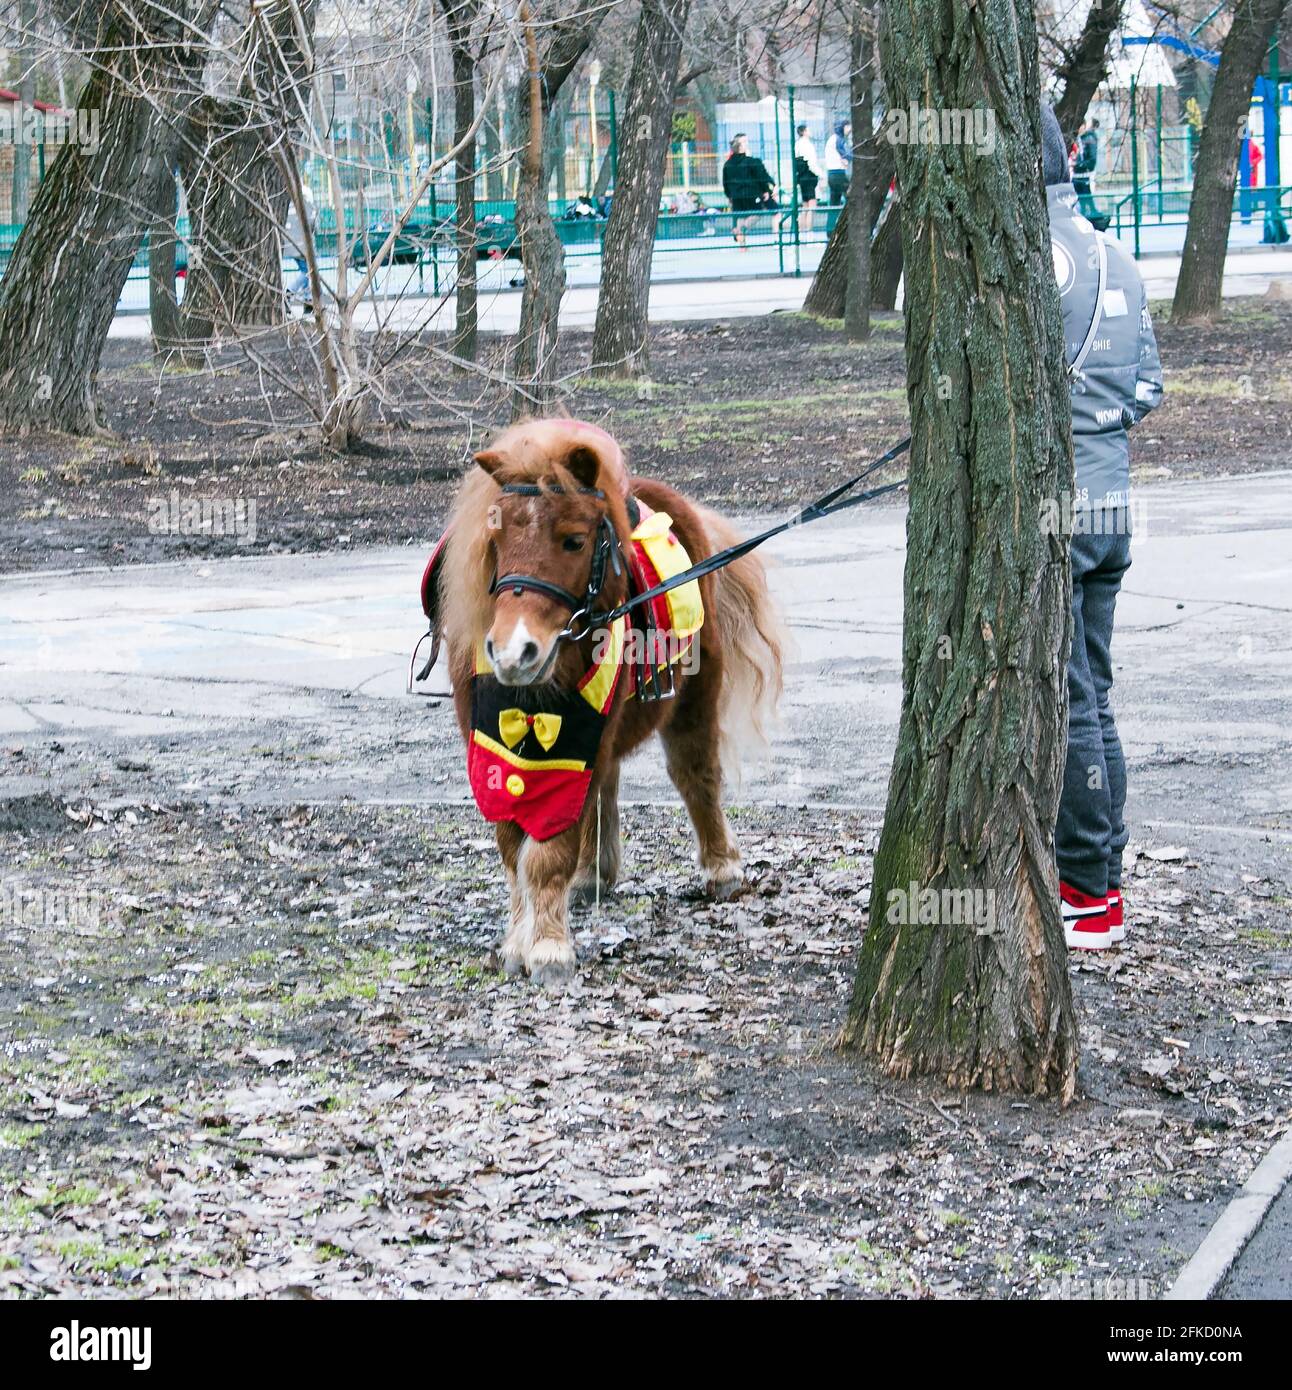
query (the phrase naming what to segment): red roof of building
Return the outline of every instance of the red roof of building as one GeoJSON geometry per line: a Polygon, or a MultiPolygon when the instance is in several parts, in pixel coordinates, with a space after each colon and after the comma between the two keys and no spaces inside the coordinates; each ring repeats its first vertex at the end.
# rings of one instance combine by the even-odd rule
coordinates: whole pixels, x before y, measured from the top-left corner
{"type": "MultiPolygon", "coordinates": [[[[34,100],[31,104],[35,109],[44,113],[59,112],[60,108],[56,104],[38,100],[34,100]]],[[[19,94],[8,89],[0,88],[0,100],[10,102],[18,102],[23,100],[19,94]]]]}

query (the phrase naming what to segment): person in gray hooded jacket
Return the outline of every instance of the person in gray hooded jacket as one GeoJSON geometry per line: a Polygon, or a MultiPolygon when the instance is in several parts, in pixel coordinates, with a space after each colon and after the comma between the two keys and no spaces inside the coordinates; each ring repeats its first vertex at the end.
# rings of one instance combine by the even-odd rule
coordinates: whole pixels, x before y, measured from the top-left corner
{"type": "Polygon", "coordinates": [[[1112,679],[1110,650],[1117,594],[1130,563],[1129,430],[1161,402],[1163,388],[1161,367],[1143,283],[1133,259],[1082,216],[1069,171],[1067,147],[1052,109],[1043,106],[1043,167],[1072,394],[1075,494],[1069,499],[1056,499],[1055,518],[1071,518],[1073,638],[1068,670],[1069,732],[1064,781],[1056,830],[1056,850],[1066,939],[1070,947],[1102,949],[1124,936],[1121,884],[1122,855],[1127,839],[1124,815],[1126,784],[1125,762],[1109,697],[1112,679]]]}

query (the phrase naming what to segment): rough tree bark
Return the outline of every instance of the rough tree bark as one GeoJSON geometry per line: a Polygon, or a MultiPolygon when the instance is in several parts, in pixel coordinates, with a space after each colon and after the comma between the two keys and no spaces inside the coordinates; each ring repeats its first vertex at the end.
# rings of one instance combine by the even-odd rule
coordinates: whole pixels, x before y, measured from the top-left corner
{"type": "Polygon", "coordinates": [[[64,145],[34,197],[28,219],[0,285],[0,429],[50,429],[92,434],[98,427],[93,393],[101,354],[121,290],[174,161],[178,135],[163,102],[167,95],[189,91],[206,52],[201,39],[215,5],[208,0],[169,4],[103,2],[94,13],[91,33],[78,28],[86,10],[77,0],[63,0],[54,10],[76,37],[92,68],[78,102],[79,110],[98,112],[99,140],[95,149],[72,142],[64,145]],[[93,248],[93,274],[71,262],[93,248]]]}
{"type": "MultiPolygon", "coordinates": [[[[849,219],[849,204],[845,203],[831,233],[804,303],[804,312],[819,318],[842,319],[845,313],[848,276],[849,219]]],[[[884,205],[885,193],[894,175],[894,148],[887,140],[881,139],[875,145],[873,171],[868,200],[872,232],[884,205]]]]}
{"type": "Polygon", "coordinates": [[[655,228],[671,131],[683,38],[692,0],[642,0],[624,116],[619,175],[603,244],[603,265],[592,350],[592,369],[611,376],[630,378],[648,374],[648,301],[655,228]]]}
{"type": "Polygon", "coordinates": [[[1063,91],[1054,108],[1060,126],[1069,144],[1076,136],[1096,91],[1106,75],[1109,40],[1120,24],[1127,0],[1094,0],[1088,12],[1079,39],[1055,74],[1063,81],[1063,91]]]}
{"type": "Polygon", "coordinates": [[[1253,86],[1288,0],[1237,0],[1231,28],[1226,36],[1199,146],[1182,263],[1172,307],[1173,324],[1195,324],[1213,321],[1221,312],[1221,290],[1240,150],[1240,136],[1247,120],[1253,86]]]}
{"type": "Polygon", "coordinates": [[[454,143],[461,144],[455,164],[455,233],[457,260],[455,291],[456,321],[452,350],[459,358],[474,362],[477,354],[478,334],[477,250],[475,168],[476,140],[469,137],[475,120],[475,78],[476,58],[471,41],[478,0],[443,0],[451,52],[454,89],[454,143]]]}
{"type": "Polygon", "coordinates": [[[282,324],[286,317],[286,298],[282,274],[282,229],[287,211],[287,190],[271,149],[281,138],[291,139],[299,126],[299,115],[283,129],[265,97],[286,85],[276,73],[285,68],[296,82],[303,76],[303,53],[297,27],[298,11],[308,39],[312,35],[315,15],[313,0],[262,0],[245,15],[237,49],[238,84],[235,94],[207,96],[195,104],[179,157],[187,197],[190,259],[180,317],[185,340],[204,344],[221,330],[282,324]]]}
{"type": "Polygon", "coordinates": [[[895,309],[897,292],[902,277],[903,259],[900,197],[895,194],[890,200],[873,240],[870,265],[872,309],[891,310],[895,309]]]}
{"type": "Polygon", "coordinates": [[[176,264],[178,189],[174,176],[159,182],[159,201],[153,222],[148,231],[149,309],[151,335],[155,353],[170,352],[180,346],[182,338],[181,325],[176,292],[176,264]]]}
{"type": "Polygon", "coordinates": [[[542,58],[530,8],[527,2],[521,8],[528,72],[521,84],[518,112],[523,154],[516,190],[516,223],[524,271],[520,321],[513,362],[513,375],[523,388],[513,393],[512,416],[547,413],[553,403],[559,311],[566,284],[563,249],[550,214],[543,151],[545,118],[590,43],[597,22],[585,14],[544,26],[548,35],[542,58]]]}
{"type": "Polygon", "coordinates": [[[1033,10],[1027,0],[982,0],[974,7],[912,0],[885,8],[878,37],[889,108],[967,109],[986,102],[995,112],[996,150],[984,157],[957,145],[904,144],[897,150],[907,271],[906,356],[913,436],[904,607],[902,715],[845,1044],[874,1059],[889,1076],[931,1075],[948,1084],[1070,1097],[1075,1087],[1077,1040],[1057,893],[1053,834],[1063,770],[1070,577],[1066,538],[1042,526],[1042,503],[1072,486],[1069,395],[1063,367],[1062,330],[1038,160],[1040,84],[1033,10]]]}
{"type": "Polygon", "coordinates": [[[847,245],[848,261],[846,280],[844,326],[846,337],[852,341],[862,341],[870,336],[871,282],[870,271],[872,212],[876,155],[873,128],[874,14],[870,4],[856,0],[851,21],[850,42],[850,114],[854,145],[852,196],[860,216],[850,220],[847,245]]]}
{"type": "Polygon", "coordinates": [[[194,343],[207,343],[224,324],[236,329],[281,323],[287,315],[282,281],[280,229],[286,214],[286,192],[280,174],[268,155],[264,131],[247,127],[247,113],[241,102],[204,98],[190,123],[192,144],[181,149],[181,167],[187,198],[190,258],[181,313],[184,337],[194,343]]]}

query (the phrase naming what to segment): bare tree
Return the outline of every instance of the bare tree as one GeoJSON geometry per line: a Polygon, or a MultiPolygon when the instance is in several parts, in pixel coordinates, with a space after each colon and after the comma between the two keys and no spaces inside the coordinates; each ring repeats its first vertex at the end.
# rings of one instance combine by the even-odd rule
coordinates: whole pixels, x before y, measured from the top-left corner
{"type": "Polygon", "coordinates": [[[629,377],[644,375],[648,368],[648,303],[652,255],[683,42],[692,0],[642,0],[623,125],[625,135],[614,199],[603,243],[602,270],[592,351],[593,366],[610,375],[629,377]]]}
{"type": "MultiPolygon", "coordinates": [[[[36,97],[36,0],[20,0],[18,11],[17,54],[19,73],[17,88],[21,110],[30,109],[36,97]]],[[[31,148],[24,142],[15,139],[13,147],[13,165],[11,185],[11,221],[20,224],[25,221],[28,211],[31,181],[31,148]]]]}
{"type": "Polygon", "coordinates": [[[848,198],[855,203],[856,217],[849,219],[845,312],[845,333],[851,341],[865,340],[870,334],[871,280],[870,271],[871,235],[873,220],[871,201],[879,192],[873,187],[876,161],[873,125],[874,39],[874,17],[871,5],[857,0],[852,13],[850,36],[850,94],[852,137],[854,146],[853,175],[848,198]]]}
{"type": "MultiPolygon", "coordinates": [[[[381,372],[416,340],[435,309],[425,309],[406,326],[388,334],[387,330],[399,308],[399,298],[383,313],[370,302],[379,274],[391,266],[395,247],[421,201],[442,169],[457,163],[463,147],[472,142],[499,83],[501,70],[496,49],[489,55],[492,72],[474,119],[445,153],[429,160],[398,202],[381,245],[367,248],[367,258],[352,287],[345,246],[340,244],[331,280],[326,277],[306,198],[301,157],[303,150],[323,164],[333,199],[333,214],[338,229],[346,226],[343,187],[334,135],[324,110],[318,84],[309,80],[315,65],[315,48],[310,42],[300,72],[284,61],[268,68],[272,83],[257,95],[257,103],[279,112],[283,122],[296,110],[302,113],[301,140],[277,144],[273,152],[301,229],[299,244],[291,249],[306,262],[315,333],[303,341],[315,368],[304,391],[294,386],[315,414],[324,444],[338,451],[351,449],[362,439],[373,403],[382,399],[381,372]],[[366,329],[360,319],[366,310],[370,314],[366,329]]],[[[244,335],[240,344],[281,382],[290,382],[288,375],[244,335]]]]}
{"type": "MultiPolygon", "coordinates": [[[[828,240],[804,303],[804,312],[819,318],[841,319],[845,316],[849,269],[850,226],[849,203],[845,203],[828,240]]],[[[894,176],[894,147],[882,137],[876,142],[866,201],[871,234],[884,207],[887,190],[894,176]]],[[[891,303],[883,305],[875,298],[874,303],[880,307],[892,307],[891,303]]]]}
{"type": "Polygon", "coordinates": [[[207,342],[223,325],[260,326],[281,323],[285,317],[281,230],[287,207],[287,192],[273,151],[296,138],[302,117],[293,107],[286,127],[276,124],[275,113],[256,101],[280,68],[294,85],[304,82],[305,49],[313,43],[315,0],[248,0],[244,8],[224,12],[231,58],[228,71],[221,75],[225,90],[195,101],[180,152],[189,221],[189,265],[181,314],[182,335],[190,344],[207,342]]]}
{"type": "Polygon", "coordinates": [[[896,306],[896,298],[902,275],[903,261],[900,194],[894,193],[878,226],[871,247],[870,268],[871,308],[892,311],[896,306]]]}
{"type": "MultiPolygon", "coordinates": [[[[434,0],[412,0],[392,34],[376,33],[366,18],[353,34],[328,26],[321,45],[313,20],[313,0],[270,0],[244,12],[245,29],[225,32],[222,53],[236,53],[236,82],[225,78],[220,94],[220,145],[198,138],[188,148],[193,185],[210,189],[202,262],[217,248],[216,291],[201,295],[208,331],[185,341],[185,356],[214,363],[224,351],[242,352],[253,364],[261,381],[266,437],[312,422],[324,447],[343,452],[363,443],[374,417],[409,410],[392,379],[430,396],[411,360],[427,357],[493,377],[427,336],[452,287],[423,295],[420,270],[395,264],[406,230],[443,170],[462,167],[462,158],[499,87],[509,17],[493,9],[483,14],[476,32],[483,100],[470,123],[456,126],[450,148],[435,155],[440,107],[436,64],[437,22],[434,0]],[[396,110],[402,119],[398,168],[390,142],[376,155],[362,148],[356,160],[324,96],[339,85],[328,80],[344,71],[348,91],[360,88],[364,71],[374,74],[379,125],[388,135],[396,110]],[[277,305],[284,299],[281,262],[284,252],[303,264],[307,318],[285,324],[256,322],[237,284],[277,305]],[[415,167],[412,101],[419,55],[426,55],[429,79],[427,159],[415,167]],[[373,199],[389,200],[390,218],[377,236],[367,217],[373,199]],[[358,237],[346,231],[351,217],[358,220],[358,237]],[[391,70],[404,76],[402,84],[389,82],[391,70]],[[310,186],[320,190],[316,208],[310,186]]],[[[205,96],[209,73],[192,90],[205,96]]]]}
{"type": "Polygon", "coordinates": [[[1072,141],[1085,118],[1090,103],[1108,71],[1108,51],[1110,39],[1120,25],[1127,0],[1093,0],[1077,41],[1065,52],[1055,74],[1063,83],[1063,90],[1055,106],[1055,113],[1066,139],[1072,141]]]}
{"type": "Polygon", "coordinates": [[[155,352],[164,353],[182,346],[182,331],[176,292],[178,187],[173,175],[168,179],[159,180],[159,202],[151,225],[148,229],[149,307],[151,335],[155,352]]]}
{"type": "Polygon", "coordinates": [[[1172,308],[1172,323],[1185,324],[1210,322],[1220,313],[1225,256],[1232,213],[1242,133],[1247,120],[1253,86],[1288,0],[1236,0],[1232,25],[1226,36],[1198,151],[1183,256],[1172,308]]]}
{"type": "Polygon", "coordinates": [[[456,325],[453,341],[453,353],[467,362],[476,360],[478,328],[476,196],[475,78],[478,55],[472,36],[478,11],[478,0],[442,0],[451,54],[454,101],[454,142],[457,147],[455,194],[455,232],[457,263],[455,283],[456,325]]]}
{"type": "Polygon", "coordinates": [[[123,285],[172,169],[179,134],[171,94],[190,91],[207,53],[207,32],[216,0],[95,0],[53,0],[54,13],[92,71],[77,104],[78,131],[97,132],[92,139],[73,138],[63,146],[32,202],[31,211],[0,285],[0,426],[13,429],[53,429],[85,434],[98,428],[93,391],[101,354],[123,285]],[[94,267],[72,267],[70,258],[91,255],[94,267]]]}
{"type": "Polygon", "coordinates": [[[548,409],[553,402],[560,306],[566,283],[563,248],[548,209],[548,173],[544,155],[544,134],[547,116],[589,46],[596,28],[597,13],[582,8],[570,17],[549,22],[542,33],[527,0],[522,0],[520,14],[526,75],[520,90],[518,108],[523,154],[516,192],[516,223],[524,269],[524,283],[519,330],[514,353],[513,374],[522,387],[513,394],[513,413],[517,416],[548,409]]]}

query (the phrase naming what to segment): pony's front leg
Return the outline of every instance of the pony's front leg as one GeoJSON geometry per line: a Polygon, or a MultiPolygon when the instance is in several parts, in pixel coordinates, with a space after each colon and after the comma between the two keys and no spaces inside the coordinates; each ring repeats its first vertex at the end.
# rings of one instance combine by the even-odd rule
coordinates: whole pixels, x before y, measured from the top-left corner
{"type": "Polygon", "coordinates": [[[508,930],[498,948],[498,956],[503,969],[509,975],[520,974],[524,969],[532,932],[532,920],[526,910],[526,902],[519,876],[519,858],[526,836],[517,826],[509,822],[500,822],[496,827],[496,838],[507,876],[510,893],[510,914],[508,930]]]}
{"type": "Polygon", "coordinates": [[[519,876],[525,914],[530,924],[530,937],[524,963],[532,979],[541,985],[560,985],[571,979],[575,965],[575,951],[568,924],[568,899],[570,884],[577,868],[581,827],[575,826],[544,842],[526,838],[519,857],[519,876]]]}

